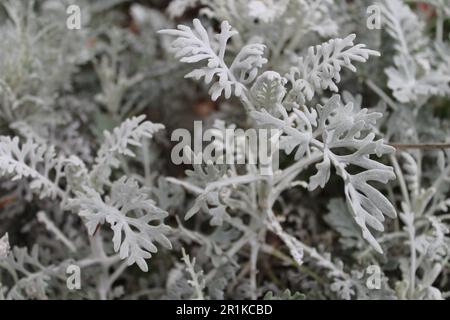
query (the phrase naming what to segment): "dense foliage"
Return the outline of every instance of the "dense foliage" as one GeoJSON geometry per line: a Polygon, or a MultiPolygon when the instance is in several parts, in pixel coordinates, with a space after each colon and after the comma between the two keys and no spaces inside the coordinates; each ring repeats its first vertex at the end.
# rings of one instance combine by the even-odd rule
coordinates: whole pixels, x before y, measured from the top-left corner
{"type": "MultiPolygon", "coordinates": [[[[67,25],[71,0],[0,0],[0,299],[446,299],[450,294],[449,234],[450,180],[450,6],[447,0],[175,0],[171,1],[79,0],[81,28],[72,30],[67,25]],[[247,162],[248,152],[238,148],[235,157],[244,163],[213,161],[177,166],[171,156],[175,144],[170,133],[181,128],[193,131],[194,120],[202,121],[203,129],[212,129],[216,150],[228,150],[246,139],[224,140],[226,129],[276,129],[269,141],[279,141],[279,153],[264,164],[247,162]],[[80,288],[71,288],[68,279],[79,268],[81,276],[80,288]]],[[[180,151],[195,157],[194,150],[186,146],[180,151]]]]}

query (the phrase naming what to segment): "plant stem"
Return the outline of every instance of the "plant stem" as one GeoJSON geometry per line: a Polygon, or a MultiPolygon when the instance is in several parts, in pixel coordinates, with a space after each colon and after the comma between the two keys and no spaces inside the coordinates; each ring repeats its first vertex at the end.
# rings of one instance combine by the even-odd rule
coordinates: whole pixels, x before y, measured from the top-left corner
{"type": "Polygon", "coordinates": [[[416,144],[396,143],[390,143],[389,145],[397,149],[450,149],[450,143],[420,143],[416,144]]]}

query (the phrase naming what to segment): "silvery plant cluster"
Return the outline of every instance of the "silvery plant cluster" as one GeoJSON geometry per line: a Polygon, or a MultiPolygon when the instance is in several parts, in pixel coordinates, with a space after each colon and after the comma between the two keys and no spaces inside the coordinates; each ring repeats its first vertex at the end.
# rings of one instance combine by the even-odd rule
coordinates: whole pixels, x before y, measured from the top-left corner
{"type": "Polygon", "coordinates": [[[450,2],[446,0],[166,0],[132,1],[120,0],[0,0],[0,299],[395,299],[445,299],[450,297],[450,212],[450,2]]]}

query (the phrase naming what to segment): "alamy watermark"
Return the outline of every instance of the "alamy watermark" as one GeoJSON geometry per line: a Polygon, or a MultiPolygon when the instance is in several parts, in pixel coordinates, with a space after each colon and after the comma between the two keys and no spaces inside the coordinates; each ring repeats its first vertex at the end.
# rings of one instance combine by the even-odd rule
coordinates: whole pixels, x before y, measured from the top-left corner
{"type": "Polygon", "coordinates": [[[380,266],[376,265],[371,265],[366,268],[366,273],[368,276],[366,281],[366,285],[368,289],[375,290],[380,290],[381,286],[382,274],[380,266]]]}
{"type": "Polygon", "coordinates": [[[79,266],[74,264],[70,264],[66,269],[66,273],[68,276],[66,281],[66,285],[67,287],[70,291],[79,290],[81,289],[81,270],[79,266]]]}
{"type": "Polygon", "coordinates": [[[381,9],[379,5],[374,4],[374,5],[369,6],[366,11],[367,15],[366,25],[369,30],[380,30],[381,28],[382,23],[381,18],[381,9]]]}
{"type": "Polygon", "coordinates": [[[171,141],[178,142],[173,148],[171,154],[171,160],[175,165],[186,164],[190,165],[205,164],[212,163],[210,164],[245,165],[243,164],[255,165],[259,170],[261,175],[271,175],[278,169],[279,161],[279,139],[281,135],[281,131],[277,129],[251,128],[246,130],[233,128],[211,128],[203,131],[203,125],[201,121],[194,121],[194,130],[192,135],[188,129],[177,129],[172,132],[171,141]]]}
{"type": "Polygon", "coordinates": [[[81,10],[79,6],[77,5],[71,5],[67,7],[66,12],[68,16],[66,21],[66,25],[69,30],[80,30],[81,28],[81,10]]]}
{"type": "MultiPolygon", "coordinates": [[[[381,30],[381,10],[380,5],[374,4],[369,6],[368,5],[366,12],[367,16],[366,25],[369,30],[381,30]]],[[[66,25],[69,30],[81,30],[81,8],[77,5],[73,4],[67,7],[66,12],[68,16],[66,21],[66,25]]]]}

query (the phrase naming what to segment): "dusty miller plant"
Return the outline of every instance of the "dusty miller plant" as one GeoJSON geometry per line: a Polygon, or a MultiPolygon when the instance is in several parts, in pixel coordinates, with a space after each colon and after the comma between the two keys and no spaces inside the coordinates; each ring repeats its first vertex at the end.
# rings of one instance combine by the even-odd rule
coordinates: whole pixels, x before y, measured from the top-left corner
{"type": "MultiPolygon", "coordinates": [[[[449,126],[450,62],[450,6],[444,1],[227,0],[194,0],[150,1],[145,6],[124,0],[78,1],[83,16],[81,30],[66,29],[68,1],[3,1],[0,5],[0,298],[11,299],[443,299],[448,298],[450,178],[449,126]],[[279,142],[279,166],[275,166],[276,149],[269,164],[251,164],[241,138],[235,155],[243,164],[206,163],[175,167],[171,159],[171,131],[177,128],[191,129],[193,120],[202,120],[206,128],[213,129],[215,146],[222,150],[232,149],[234,143],[223,138],[227,129],[277,129],[266,139],[279,142]],[[82,286],[74,290],[65,286],[70,265],[80,267],[82,286]],[[369,5],[379,13],[379,28],[367,27],[369,5]]],[[[185,155],[195,151],[185,147],[185,155]]]]}

